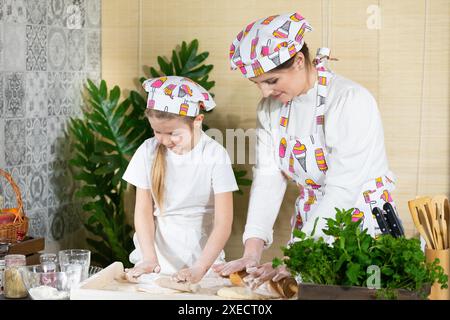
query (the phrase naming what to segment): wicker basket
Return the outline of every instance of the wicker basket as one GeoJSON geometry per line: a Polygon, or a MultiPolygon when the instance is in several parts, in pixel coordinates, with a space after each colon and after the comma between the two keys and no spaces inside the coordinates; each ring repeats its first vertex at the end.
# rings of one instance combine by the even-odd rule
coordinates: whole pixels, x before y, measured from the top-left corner
{"type": "Polygon", "coordinates": [[[27,234],[28,230],[29,219],[25,215],[23,207],[23,203],[21,195],[20,190],[17,185],[14,181],[10,174],[0,169],[0,176],[2,176],[11,184],[12,188],[16,196],[17,208],[0,208],[0,214],[11,213],[15,215],[13,222],[0,224],[0,238],[3,242],[5,240],[13,243],[19,241],[23,240],[27,234]]]}

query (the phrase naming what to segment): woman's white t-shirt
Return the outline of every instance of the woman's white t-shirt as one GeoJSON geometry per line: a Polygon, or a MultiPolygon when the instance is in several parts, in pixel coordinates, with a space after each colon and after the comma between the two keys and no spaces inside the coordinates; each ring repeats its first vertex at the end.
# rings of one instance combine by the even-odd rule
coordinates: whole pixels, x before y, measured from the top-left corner
{"type": "MultiPolygon", "coordinates": [[[[179,155],[167,149],[166,156],[166,168],[164,206],[162,214],[159,207],[154,206],[155,226],[155,246],[162,273],[172,274],[182,268],[192,266],[199,257],[213,228],[214,216],[214,195],[225,192],[230,192],[238,190],[230,159],[228,154],[223,146],[202,132],[198,142],[191,151],[185,154],[179,155]]],[[[149,138],[136,150],[123,176],[124,180],[137,187],[151,190],[151,174],[153,160],[158,143],[156,138],[149,138]]],[[[130,255],[130,261],[136,264],[142,259],[136,234],[134,240],[136,248],[130,255]]],[[[218,258],[223,258],[223,254],[218,258]]]]}

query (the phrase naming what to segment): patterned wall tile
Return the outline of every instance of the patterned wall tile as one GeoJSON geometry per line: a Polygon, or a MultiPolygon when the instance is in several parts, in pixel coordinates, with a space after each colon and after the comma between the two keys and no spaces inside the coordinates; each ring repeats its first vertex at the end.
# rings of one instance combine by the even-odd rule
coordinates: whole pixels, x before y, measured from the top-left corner
{"type": "Polygon", "coordinates": [[[26,215],[29,219],[29,224],[28,235],[32,237],[38,238],[39,237],[44,237],[47,235],[48,225],[48,211],[47,207],[42,209],[30,210],[26,211],[26,215]]]}
{"type": "Polygon", "coordinates": [[[24,164],[26,161],[26,138],[24,133],[26,132],[26,119],[18,119],[16,120],[6,120],[5,123],[4,138],[5,136],[5,161],[7,166],[16,166],[24,164]]]}
{"type": "Polygon", "coordinates": [[[26,8],[25,1],[23,0],[6,0],[4,6],[5,18],[4,16],[5,21],[15,23],[25,23],[26,21],[26,8]]]}
{"type": "Polygon", "coordinates": [[[26,80],[26,92],[25,96],[26,114],[26,118],[40,118],[48,116],[48,110],[47,105],[48,101],[47,96],[47,87],[48,77],[46,72],[27,72],[25,76],[26,80]]]}
{"type": "Polygon", "coordinates": [[[71,113],[73,103],[72,98],[74,74],[73,72],[49,72],[48,75],[48,115],[51,116],[61,116],[59,115],[69,116],[71,113]]]}
{"type": "Polygon", "coordinates": [[[66,14],[65,5],[65,1],[63,0],[48,0],[47,15],[47,21],[48,25],[52,25],[64,27],[64,21],[66,14]]]}
{"type": "Polygon", "coordinates": [[[5,0],[0,0],[0,22],[5,20],[5,0]]]}
{"type": "Polygon", "coordinates": [[[47,126],[48,144],[48,156],[47,160],[49,161],[64,160],[69,158],[70,152],[70,147],[64,134],[66,132],[68,119],[67,117],[49,117],[47,126]]]}
{"type": "MultiPolygon", "coordinates": [[[[4,170],[10,174],[14,182],[17,186],[19,190],[24,206],[26,210],[26,193],[27,187],[26,189],[27,166],[19,166],[17,167],[6,167],[4,170]]],[[[17,195],[13,189],[10,183],[3,179],[3,191],[5,198],[5,207],[10,208],[14,208],[18,207],[17,199],[17,195]]]]}
{"type": "Polygon", "coordinates": [[[85,25],[85,18],[86,14],[85,5],[85,0],[66,0],[66,9],[67,15],[65,25],[68,29],[82,29],[85,25]]]}
{"type": "MultiPolygon", "coordinates": [[[[5,48],[4,37],[4,25],[1,21],[0,24],[0,70],[5,70],[4,65],[4,52],[5,48]]],[[[0,13],[1,15],[1,11],[0,13]]],[[[0,0],[1,1],[3,0],[0,0]]]]}
{"type": "Polygon", "coordinates": [[[75,71],[82,71],[85,67],[85,34],[83,30],[74,29],[68,31],[68,55],[71,59],[68,59],[69,69],[75,71]]]}
{"type": "MultiPolygon", "coordinates": [[[[0,196],[4,198],[2,199],[5,199],[4,184],[7,183],[5,179],[1,176],[0,177],[0,196]]],[[[0,121],[1,123],[1,118],[0,121]]],[[[4,168],[3,166],[2,169],[4,168]]]]}
{"type": "Polygon", "coordinates": [[[27,210],[32,210],[47,207],[48,183],[47,163],[27,166],[27,210]]]}
{"type": "Polygon", "coordinates": [[[48,163],[48,206],[58,206],[62,204],[66,204],[71,201],[75,190],[75,182],[69,165],[67,161],[54,161],[48,163]]]}
{"type": "Polygon", "coordinates": [[[25,77],[23,73],[6,73],[4,77],[3,83],[4,89],[4,99],[3,114],[5,118],[21,117],[25,117],[25,77]]]}
{"type": "Polygon", "coordinates": [[[70,113],[71,117],[81,113],[81,109],[83,104],[84,103],[82,94],[83,92],[84,87],[83,87],[86,83],[86,73],[84,72],[76,72],[73,79],[72,86],[69,92],[68,92],[70,100],[72,103],[70,113]]]}
{"type": "Polygon", "coordinates": [[[66,210],[64,212],[64,216],[66,224],[66,232],[70,234],[79,230],[82,224],[80,216],[81,210],[81,205],[73,204],[69,204],[65,206],[66,210]]]}
{"type": "Polygon", "coordinates": [[[101,58],[101,47],[100,49],[101,42],[100,35],[100,31],[96,30],[88,30],[86,34],[86,71],[96,71],[100,70],[101,58]]]}
{"type": "Polygon", "coordinates": [[[85,7],[86,5],[86,27],[98,27],[100,26],[101,14],[101,5],[100,1],[94,0],[86,0],[85,7]]]}
{"type": "Polygon", "coordinates": [[[13,24],[5,23],[4,26],[3,37],[4,35],[4,44],[3,61],[5,69],[3,70],[12,71],[25,71],[26,42],[26,29],[25,25],[13,24]]]}
{"type": "Polygon", "coordinates": [[[26,28],[27,45],[26,64],[26,71],[47,71],[47,26],[27,25],[26,28]]]}
{"type": "Polygon", "coordinates": [[[4,118],[3,117],[4,103],[5,96],[4,98],[4,74],[0,72],[0,119],[4,118]]]}
{"type": "MultiPolygon", "coordinates": [[[[5,121],[0,115],[0,168],[4,168],[6,167],[5,154],[4,149],[5,151],[5,121]]],[[[1,180],[0,178],[0,182],[1,184],[1,180]]]]}
{"type": "MultiPolygon", "coordinates": [[[[74,180],[72,170],[68,163],[72,152],[67,141],[66,133],[68,120],[70,116],[81,116],[82,92],[87,76],[97,84],[101,75],[100,44],[101,0],[0,0],[0,167],[12,172],[14,179],[21,190],[26,212],[30,219],[29,236],[46,237],[46,243],[56,241],[60,244],[66,244],[82,227],[81,216],[83,212],[81,205],[75,203],[74,193],[80,186],[80,182],[74,180]]],[[[7,182],[0,180],[0,194],[4,194],[8,205],[12,207],[16,205],[14,192],[7,182]]]]}
{"type": "Polygon", "coordinates": [[[66,224],[63,213],[64,207],[48,207],[48,227],[47,238],[51,241],[57,241],[61,240],[64,236],[66,232],[66,228],[65,224],[66,224]]]}
{"type": "Polygon", "coordinates": [[[46,24],[47,20],[47,0],[26,0],[27,20],[28,23],[33,24],[46,24]]]}
{"type": "Polygon", "coordinates": [[[26,120],[26,141],[27,145],[26,158],[26,163],[41,163],[46,161],[48,153],[47,148],[48,148],[47,127],[47,118],[32,118],[26,120]]]}
{"type": "Polygon", "coordinates": [[[61,71],[65,69],[66,62],[67,56],[67,42],[66,29],[58,27],[50,27],[48,34],[48,66],[50,71],[61,71]]]}

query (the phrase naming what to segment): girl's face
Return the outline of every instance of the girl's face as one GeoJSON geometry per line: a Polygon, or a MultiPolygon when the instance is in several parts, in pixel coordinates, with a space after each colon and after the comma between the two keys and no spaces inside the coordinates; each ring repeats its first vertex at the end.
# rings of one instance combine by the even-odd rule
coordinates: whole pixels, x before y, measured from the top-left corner
{"type": "MultiPolygon", "coordinates": [[[[186,122],[179,118],[167,119],[159,119],[155,117],[148,117],[149,121],[155,135],[155,138],[168,149],[177,154],[183,154],[192,150],[194,143],[194,135],[193,128],[186,122]]],[[[194,129],[200,125],[203,118],[203,114],[200,119],[194,120],[194,129]]]]}
{"type": "Polygon", "coordinates": [[[303,55],[299,54],[293,64],[290,68],[270,71],[256,77],[255,77],[249,79],[258,86],[262,93],[263,97],[271,97],[283,103],[284,104],[290,101],[295,97],[303,93],[306,93],[309,88],[312,87],[311,80],[312,73],[307,71],[303,55]]]}

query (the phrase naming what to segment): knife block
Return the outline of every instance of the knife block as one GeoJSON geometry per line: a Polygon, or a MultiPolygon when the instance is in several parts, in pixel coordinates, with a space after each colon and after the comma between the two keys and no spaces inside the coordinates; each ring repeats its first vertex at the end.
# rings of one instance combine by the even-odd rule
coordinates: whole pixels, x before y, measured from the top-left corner
{"type": "MultiPolygon", "coordinates": [[[[444,273],[448,275],[450,280],[450,249],[439,250],[429,249],[425,246],[425,252],[426,262],[433,262],[437,257],[440,261],[439,265],[444,269],[444,273]]],[[[431,292],[428,298],[431,300],[450,300],[450,299],[450,284],[448,280],[447,284],[449,288],[445,289],[441,289],[439,283],[434,283],[431,288],[431,292]]]]}

